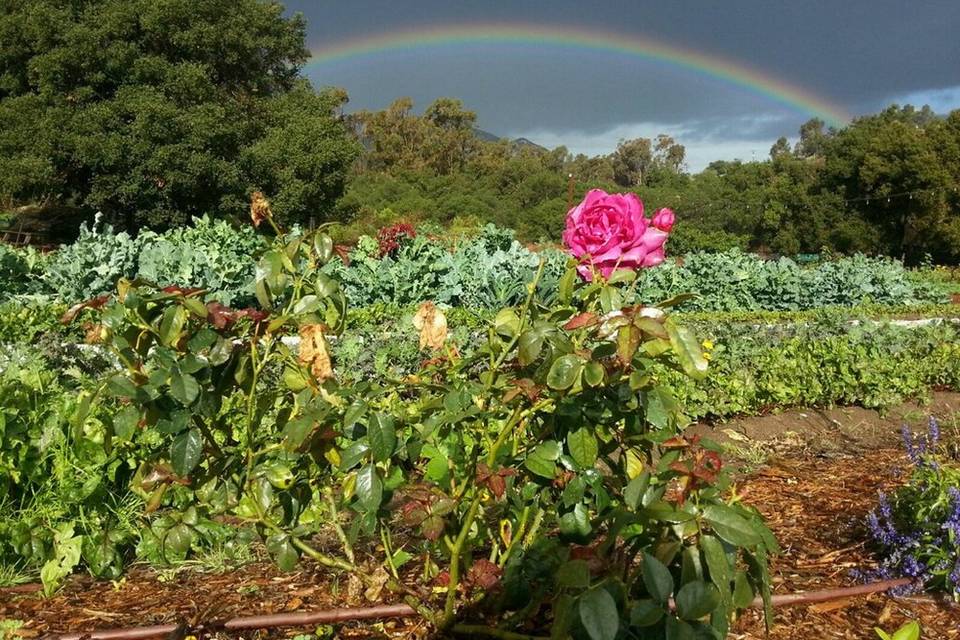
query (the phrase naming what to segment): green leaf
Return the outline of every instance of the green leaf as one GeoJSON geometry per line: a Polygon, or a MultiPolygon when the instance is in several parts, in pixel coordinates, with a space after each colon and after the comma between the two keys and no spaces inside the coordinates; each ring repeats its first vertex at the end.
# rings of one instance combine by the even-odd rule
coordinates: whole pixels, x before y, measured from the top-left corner
{"type": "Polygon", "coordinates": [[[588,427],[584,426],[568,435],[567,442],[567,446],[571,456],[580,468],[587,469],[593,468],[596,462],[598,455],[598,443],[596,438],[592,432],[588,427]]]}
{"type": "Polygon", "coordinates": [[[508,308],[504,308],[498,312],[494,319],[494,329],[498,334],[507,338],[513,338],[519,330],[521,325],[520,319],[512,309],[508,308]]]}
{"type": "Polygon", "coordinates": [[[184,406],[189,406],[197,397],[200,391],[200,386],[196,379],[192,375],[176,371],[172,371],[169,382],[170,394],[184,406]]]}
{"type": "Polygon", "coordinates": [[[560,279],[558,286],[558,298],[560,303],[566,305],[572,301],[574,287],[579,274],[575,268],[568,268],[560,279]]]}
{"type": "Polygon", "coordinates": [[[716,586],[699,580],[694,580],[682,586],[676,595],[675,599],[678,617],[688,621],[697,620],[710,614],[720,603],[721,598],[716,586]]]}
{"type": "Polygon", "coordinates": [[[558,390],[564,390],[569,388],[574,385],[583,365],[583,359],[574,354],[566,354],[554,360],[547,375],[546,382],[549,387],[558,390]]]}
{"type": "Polygon", "coordinates": [[[607,280],[607,284],[619,284],[632,282],[636,279],[637,275],[636,271],[626,268],[621,268],[613,272],[607,280]]]}
{"type": "Polygon", "coordinates": [[[628,483],[624,490],[623,497],[626,505],[635,510],[641,503],[643,496],[646,492],[650,482],[650,472],[644,471],[628,483]]]}
{"type": "Polygon", "coordinates": [[[176,437],[170,446],[170,455],[172,467],[175,473],[180,476],[187,476],[196,466],[200,462],[203,446],[203,439],[199,428],[192,428],[176,437]]]}
{"type": "Polygon", "coordinates": [[[526,366],[536,361],[539,356],[543,346],[545,334],[539,329],[533,328],[523,332],[520,337],[518,343],[518,358],[521,365],[526,366]]]}
{"type": "Polygon", "coordinates": [[[691,293],[682,293],[660,302],[653,307],[660,309],[669,308],[677,305],[685,301],[697,298],[697,294],[691,293]]]}
{"type": "Polygon", "coordinates": [[[121,409],[113,416],[112,423],[115,437],[123,441],[129,440],[135,432],[140,419],[140,412],[138,408],[132,405],[127,405],[121,409]]]}
{"type": "Polygon", "coordinates": [[[534,474],[541,477],[549,479],[553,479],[556,471],[556,465],[554,461],[541,456],[537,456],[535,452],[527,456],[524,462],[525,467],[534,474]]]}
{"type": "Polygon", "coordinates": [[[107,379],[107,387],[113,396],[132,399],[136,397],[138,389],[134,382],[122,374],[116,374],[107,379]]]}
{"type": "Polygon", "coordinates": [[[376,466],[372,464],[368,464],[361,469],[357,474],[355,490],[362,506],[368,511],[376,511],[379,507],[382,501],[383,483],[376,466]]]}
{"type": "Polygon", "coordinates": [[[919,640],[921,632],[921,629],[919,623],[915,621],[909,621],[899,628],[894,634],[892,640],[919,640]]]}
{"type": "MultiPolygon", "coordinates": [[[[666,618],[665,628],[666,632],[665,636],[666,640],[697,640],[696,632],[690,624],[671,616],[666,618]]],[[[711,634],[710,638],[716,637],[711,634]]]]}
{"type": "Polygon", "coordinates": [[[642,578],[647,591],[653,599],[662,605],[666,605],[671,594],[673,593],[674,585],[673,579],[667,567],[653,556],[648,553],[643,553],[642,564],[642,578]]]}
{"type": "Polygon", "coordinates": [[[663,607],[652,600],[648,599],[641,599],[636,602],[630,613],[630,620],[631,626],[640,627],[647,627],[652,626],[661,620],[665,612],[663,607]]]}
{"type": "Polygon", "coordinates": [[[603,367],[599,362],[591,361],[585,365],[583,374],[585,383],[591,387],[598,387],[603,383],[605,372],[603,367]]]}
{"type": "Polygon", "coordinates": [[[559,525],[560,531],[563,535],[575,537],[583,537],[588,535],[592,529],[588,512],[585,506],[581,503],[576,505],[573,510],[562,515],[559,521],[559,525]]]}
{"type": "Polygon", "coordinates": [[[168,307],[164,312],[160,326],[159,332],[161,343],[167,346],[174,346],[179,340],[188,316],[187,310],[179,305],[173,305],[168,307]]]}
{"type": "Polygon", "coordinates": [[[265,471],[265,477],[275,488],[283,490],[288,489],[294,480],[294,475],[290,468],[285,464],[277,462],[268,466],[265,471]]]}
{"type": "Polygon", "coordinates": [[[707,567],[710,579],[718,588],[722,598],[726,602],[730,600],[732,575],[731,567],[722,543],[715,537],[710,535],[703,535],[700,539],[700,545],[707,567]]]}
{"type": "Polygon", "coordinates": [[[753,526],[748,520],[726,505],[714,504],[706,507],[703,511],[703,516],[718,536],[727,542],[739,547],[752,547],[761,543],[762,539],[753,526]]]}
{"type": "Polygon", "coordinates": [[[615,640],[619,629],[619,613],[615,601],[608,591],[602,588],[595,588],[586,592],[580,597],[578,605],[581,623],[592,640],[615,640]]]}
{"type": "Polygon", "coordinates": [[[174,558],[169,558],[169,560],[184,558],[191,546],[193,539],[193,533],[190,527],[185,524],[180,523],[170,528],[166,533],[163,540],[164,553],[173,552],[174,558]]]}
{"type": "Polygon", "coordinates": [[[735,576],[734,581],[734,587],[732,603],[736,609],[744,609],[750,606],[755,597],[755,594],[749,582],[747,574],[742,571],[738,571],[735,576]]]}
{"type": "Polygon", "coordinates": [[[677,326],[669,317],[665,324],[670,342],[678,361],[686,374],[695,379],[703,379],[706,375],[708,363],[704,357],[701,346],[689,329],[677,326]]]}
{"type": "Polygon", "coordinates": [[[313,241],[315,254],[319,263],[322,265],[328,262],[332,258],[334,249],[334,244],[331,237],[325,233],[318,233],[314,235],[313,241]]]}
{"type": "Polygon", "coordinates": [[[289,451],[295,451],[299,449],[305,440],[313,431],[315,423],[313,418],[306,416],[302,416],[292,420],[288,421],[284,427],[283,431],[284,441],[283,445],[289,451]]]}
{"type": "Polygon", "coordinates": [[[296,566],[299,560],[299,555],[288,534],[276,534],[268,537],[266,541],[266,548],[273,558],[278,567],[283,571],[288,572],[293,570],[296,566]]]}
{"type": "Polygon", "coordinates": [[[369,407],[367,403],[361,400],[356,400],[348,407],[344,415],[343,422],[343,432],[348,433],[353,426],[365,415],[369,407]]]}
{"type": "Polygon", "coordinates": [[[301,315],[315,312],[321,308],[321,302],[316,295],[309,294],[300,298],[294,306],[293,311],[293,315],[301,315]]]}
{"type": "Polygon", "coordinates": [[[369,419],[367,436],[370,446],[370,450],[374,460],[379,462],[386,461],[393,453],[397,440],[393,417],[382,413],[373,413],[369,419]]]}
{"type": "Polygon", "coordinates": [[[189,312],[202,319],[208,318],[208,310],[201,299],[192,296],[184,298],[182,302],[185,308],[189,310],[189,312]]]}
{"type": "Polygon", "coordinates": [[[556,573],[556,583],[561,587],[580,589],[589,587],[590,583],[590,573],[587,561],[582,559],[575,559],[567,562],[560,566],[556,573]]]}

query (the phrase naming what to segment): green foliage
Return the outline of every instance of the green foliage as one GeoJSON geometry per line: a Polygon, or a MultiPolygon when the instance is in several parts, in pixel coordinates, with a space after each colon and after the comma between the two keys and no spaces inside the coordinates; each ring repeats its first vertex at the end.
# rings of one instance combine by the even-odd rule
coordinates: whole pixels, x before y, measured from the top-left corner
{"type": "Polygon", "coordinates": [[[138,238],[133,238],[125,232],[115,233],[110,224],[100,229],[96,224],[92,228],[82,225],[77,241],[58,250],[51,256],[41,277],[44,290],[52,292],[58,300],[69,303],[94,297],[112,289],[120,278],[132,278],[136,274],[138,257],[142,241],[138,238]]]}
{"type": "Polygon", "coordinates": [[[211,291],[211,297],[224,304],[247,304],[253,300],[254,257],[264,250],[265,242],[248,225],[237,229],[222,221],[214,222],[205,216],[194,221],[193,226],[178,228],[158,236],[139,236],[140,249],[137,259],[136,276],[164,286],[198,287],[211,291]]]}
{"type": "Polygon", "coordinates": [[[937,420],[931,416],[928,433],[917,437],[904,425],[902,432],[907,455],[913,467],[907,470],[896,469],[898,475],[906,470],[909,474],[906,483],[896,488],[891,497],[881,492],[878,506],[867,516],[867,526],[877,559],[877,568],[860,574],[865,579],[903,577],[912,579],[912,583],[900,589],[901,594],[924,590],[943,591],[955,601],[960,601],[960,467],[956,441],[958,435],[955,425],[951,432],[943,429],[937,420]]]}
{"type": "Polygon", "coordinates": [[[635,191],[650,210],[666,206],[676,210],[679,223],[671,240],[678,253],[740,249],[787,255],[822,252],[884,254],[918,264],[928,252],[938,263],[960,261],[960,219],[957,214],[960,173],[960,110],[939,119],[928,109],[892,107],[879,114],[858,119],[840,130],[829,130],[816,118],[801,126],[800,139],[792,150],[784,138],[773,147],[769,161],[717,161],[698,174],[683,173],[684,146],[666,136],[625,140],[609,156],[573,156],[563,146],[552,150],[504,141],[490,142],[465,138],[472,115],[456,102],[454,111],[461,115],[454,139],[451,130],[437,127],[427,116],[415,117],[409,99],[400,100],[381,112],[361,114],[358,118],[368,149],[340,207],[343,217],[351,223],[351,236],[371,230],[363,228],[386,208],[402,219],[453,225],[468,219],[478,226],[488,222],[511,226],[525,242],[558,237],[568,208],[592,188],[635,191]],[[424,141],[455,140],[461,143],[438,147],[424,141]],[[568,196],[568,175],[574,178],[573,194],[568,196]]]}
{"type": "Polygon", "coordinates": [[[207,2],[99,0],[77,4],[45,0],[11,3],[0,16],[0,121],[0,195],[14,203],[60,203],[106,213],[111,221],[129,228],[178,226],[199,215],[236,218],[244,209],[252,191],[259,188],[278,198],[278,212],[289,221],[327,215],[341,191],[346,172],[360,149],[334,111],[341,104],[330,96],[315,96],[298,74],[309,53],[304,44],[305,24],[301,16],[285,17],[279,5],[258,0],[213,0],[207,2]]]}
{"type": "Polygon", "coordinates": [[[66,305],[49,302],[42,299],[30,301],[13,301],[0,304],[0,344],[10,345],[18,343],[23,344],[33,343],[42,336],[54,336],[63,341],[78,340],[76,328],[66,328],[60,323],[60,319],[67,310],[66,305]]]}
{"type": "Polygon", "coordinates": [[[45,256],[32,248],[18,249],[0,242],[0,301],[13,296],[34,292],[38,284],[36,280],[43,270],[45,265],[45,256]]]}
{"type": "Polygon", "coordinates": [[[957,388],[960,383],[960,368],[957,364],[959,331],[956,324],[948,323],[917,327],[906,327],[867,321],[852,324],[848,318],[834,319],[829,318],[793,325],[690,323],[715,346],[708,350],[711,365],[704,381],[694,385],[666,370],[663,374],[691,417],[724,416],[759,412],[771,407],[853,405],[881,408],[927,395],[931,389],[939,387],[957,388]]]}
{"type": "Polygon", "coordinates": [[[697,293],[697,297],[683,303],[681,309],[695,311],[790,311],[833,306],[851,307],[866,303],[881,304],[913,304],[945,301],[942,287],[916,279],[897,261],[858,255],[805,267],[787,258],[769,261],[734,250],[715,254],[704,253],[687,255],[682,260],[669,260],[658,268],[645,273],[640,283],[637,296],[640,301],[662,299],[683,292],[697,293]]]}
{"type": "Polygon", "coordinates": [[[879,628],[875,628],[875,632],[881,640],[920,640],[921,636],[921,629],[919,624],[915,621],[908,621],[891,634],[886,632],[879,628]]]}
{"type": "Polygon", "coordinates": [[[345,298],[335,282],[316,271],[334,255],[328,237],[314,233],[281,237],[258,261],[256,293],[265,313],[202,304],[195,293],[121,280],[116,298],[102,312],[107,347],[116,355],[121,368],[99,380],[98,393],[121,407],[109,424],[112,441],[144,442],[131,485],[153,514],[140,534],[139,553],[177,561],[191,548],[205,522],[223,513],[252,524],[279,565],[289,570],[303,555],[329,569],[349,572],[407,594],[438,629],[451,629],[470,604],[524,615],[552,607],[555,634],[603,638],[649,626],[657,633],[725,633],[732,613],[757,594],[769,599],[768,557],[777,546],[755,511],[725,499],[727,484],[717,454],[678,435],[686,420],[668,388],[654,376],[658,363],[701,378],[706,364],[692,335],[661,314],[614,307],[616,284],[577,284],[572,267],[551,303],[538,296],[539,266],[520,304],[501,308],[469,354],[451,342],[435,306],[418,310],[423,367],[400,379],[352,380],[331,370],[327,337],[346,330],[345,298]],[[400,585],[392,542],[404,530],[406,560],[422,562],[422,581],[447,586],[439,602],[400,585]],[[330,528],[341,547],[316,548],[311,537],[330,528]],[[365,556],[382,553],[380,568],[357,563],[355,550],[362,544],[365,556]],[[281,338],[294,329],[301,339],[295,352],[281,338]],[[595,561],[588,564],[572,554],[590,548],[595,561]],[[643,558],[644,571],[636,571],[633,559],[643,558]]]}

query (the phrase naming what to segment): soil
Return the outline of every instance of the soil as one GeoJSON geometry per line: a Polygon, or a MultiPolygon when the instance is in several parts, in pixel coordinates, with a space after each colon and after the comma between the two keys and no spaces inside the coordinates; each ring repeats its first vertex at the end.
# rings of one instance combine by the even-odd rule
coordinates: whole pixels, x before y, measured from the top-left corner
{"type": "MultiPolygon", "coordinates": [[[[881,413],[856,407],[821,410],[795,410],[692,427],[695,431],[725,444],[743,471],[736,492],[764,513],[783,550],[772,564],[774,593],[792,593],[853,585],[850,570],[871,568],[873,562],[865,543],[864,517],[875,506],[878,491],[889,491],[897,485],[908,462],[899,445],[901,424],[922,431],[930,414],[943,418],[943,427],[955,437],[960,409],[960,393],[935,393],[929,405],[906,404],[881,413]]],[[[136,566],[118,583],[95,581],[84,575],[74,576],[56,596],[44,600],[36,594],[0,589],[0,618],[25,621],[19,632],[26,637],[109,628],[185,622],[191,624],[236,616],[370,605],[355,585],[305,561],[296,572],[284,574],[265,559],[218,574],[182,568],[174,574],[136,566]]],[[[730,637],[742,640],[876,639],[875,625],[892,631],[909,619],[921,622],[924,640],[960,640],[960,605],[930,596],[899,598],[881,594],[831,602],[778,609],[769,635],[758,613],[750,611],[735,623],[730,637]]],[[[340,638],[424,638],[429,630],[415,617],[388,621],[344,624],[335,631],[340,638]]],[[[287,628],[256,636],[280,638],[316,630],[287,628]]]]}

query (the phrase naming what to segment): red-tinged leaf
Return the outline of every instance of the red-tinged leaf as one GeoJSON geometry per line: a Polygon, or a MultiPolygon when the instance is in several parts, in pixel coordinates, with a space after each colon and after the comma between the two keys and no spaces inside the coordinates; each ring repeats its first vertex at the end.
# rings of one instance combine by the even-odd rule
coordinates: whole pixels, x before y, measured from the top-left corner
{"type": "Polygon", "coordinates": [[[349,255],[350,251],[350,247],[346,245],[340,244],[336,244],[333,249],[336,254],[340,257],[345,266],[350,266],[350,260],[349,255]]]}
{"type": "Polygon", "coordinates": [[[424,523],[429,515],[426,505],[418,501],[411,501],[404,504],[401,510],[401,520],[405,525],[413,527],[419,526],[424,523]]]}
{"type": "Polygon", "coordinates": [[[497,499],[502,498],[505,493],[506,487],[505,479],[499,475],[492,475],[487,482],[487,486],[497,499]]]}
{"type": "Polygon", "coordinates": [[[484,483],[490,477],[492,472],[488,466],[485,463],[481,462],[477,465],[476,474],[476,479],[478,483],[484,483]]]}
{"type": "Polygon", "coordinates": [[[514,385],[523,392],[527,399],[532,402],[537,400],[543,388],[532,380],[528,378],[522,378],[513,382],[514,385]]]}
{"type": "Polygon", "coordinates": [[[424,520],[421,526],[422,535],[431,541],[435,541],[439,539],[443,532],[445,526],[443,518],[435,515],[431,515],[424,520]]]}
{"type": "Polygon", "coordinates": [[[63,315],[60,319],[60,322],[65,325],[71,323],[82,310],[87,309],[101,309],[111,298],[107,295],[103,295],[71,306],[63,315]]]}
{"type": "Polygon", "coordinates": [[[207,319],[216,329],[221,330],[229,328],[237,320],[237,313],[233,310],[225,306],[218,302],[211,302],[206,305],[208,313],[207,319]]]}
{"type": "Polygon", "coordinates": [[[564,330],[570,331],[597,324],[599,320],[596,314],[589,312],[584,312],[570,319],[567,323],[562,326],[564,330]]]}
{"type": "Polygon", "coordinates": [[[682,475],[688,475],[691,473],[691,469],[687,461],[677,461],[670,464],[668,468],[673,471],[682,475]]]}
{"type": "Polygon", "coordinates": [[[481,558],[474,561],[469,570],[467,576],[466,581],[469,585],[478,587],[485,590],[493,589],[499,585],[502,571],[496,564],[485,558],[481,558]]]}
{"type": "Polygon", "coordinates": [[[681,449],[689,447],[690,443],[682,436],[675,436],[662,443],[661,447],[668,449],[681,449]]]}
{"type": "Polygon", "coordinates": [[[434,579],[434,584],[438,586],[449,586],[450,582],[450,576],[448,571],[444,570],[439,573],[434,579]]]}
{"type": "Polygon", "coordinates": [[[247,308],[237,312],[237,319],[245,317],[250,318],[253,323],[261,323],[269,317],[269,313],[264,311],[259,310],[252,308],[247,308]]]}
{"type": "Polygon", "coordinates": [[[191,287],[168,286],[161,289],[164,293],[188,296],[194,295],[205,290],[201,288],[191,287]]]}

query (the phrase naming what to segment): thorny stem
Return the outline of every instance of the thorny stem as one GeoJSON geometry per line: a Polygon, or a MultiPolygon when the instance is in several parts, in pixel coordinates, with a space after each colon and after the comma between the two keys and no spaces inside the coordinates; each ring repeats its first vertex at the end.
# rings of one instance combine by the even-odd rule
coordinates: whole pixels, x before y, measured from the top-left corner
{"type": "Polygon", "coordinates": [[[354,573],[361,577],[367,577],[361,573],[353,563],[349,563],[337,558],[332,557],[318,551],[308,544],[297,538],[291,538],[291,543],[312,559],[320,564],[331,568],[335,568],[354,573]]]}
{"type": "Polygon", "coordinates": [[[487,383],[487,389],[491,388],[494,381],[494,377],[492,373],[497,370],[511,352],[518,342],[519,338],[526,326],[528,311],[536,292],[537,287],[544,271],[545,265],[545,261],[541,259],[536,273],[533,279],[529,285],[528,294],[521,308],[519,316],[520,324],[517,331],[498,358],[492,362],[490,370],[491,374],[487,383]]]}
{"type": "MultiPolygon", "coordinates": [[[[331,512],[331,518],[332,524],[343,548],[345,556],[351,564],[355,564],[355,558],[353,548],[340,523],[338,510],[332,492],[328,489],[324,494],[331,512]]],[[[395,569],[393,574],[397,575],[395,569]]]]}
{"type": "Polygon", "coordinates": [[[386,559],[386,563],[391,573],[395,579],[399,579],[398,572],[393,560],[393,554],[392,547],[388,538],[386,527],[380,527],[380,533],[381,539],[384,549],[384,554],[386,559]]]}
{"type": "Polygon", "coordinates": [[[534,539],[538,532],[543,520],[544,514],[544,510],[538,507],[532,524],[523,541],[522,545],[525,550],[527,548],[532,544],[534,539]]]}
{"type": "MultiPolygon", "coordinates": [[[[485,492],[482,488],[478,488],[471,502],[457,537],[451,550],[451,555],[448,590],[445,602],[443,618],[439,627],[443,629],[448,628],[452,625],[454,618],[454,608],[460,577],[460,557],[480,507],[485,492]]],[[[529,414],[545,406],[548,401],[542,401],[525,411],[517,406],[510,418],[505,422],[487,457],[487,465],[492,467],[496,461],[499,450],[517,425],[529,414]]]]}

